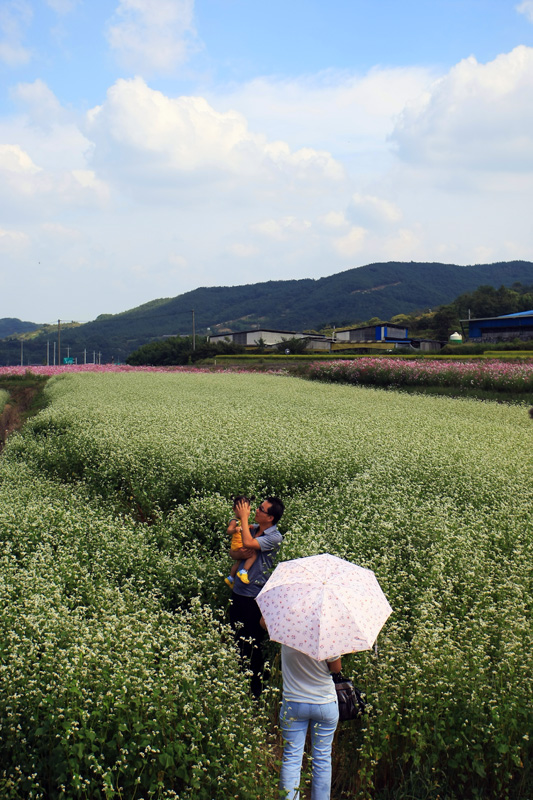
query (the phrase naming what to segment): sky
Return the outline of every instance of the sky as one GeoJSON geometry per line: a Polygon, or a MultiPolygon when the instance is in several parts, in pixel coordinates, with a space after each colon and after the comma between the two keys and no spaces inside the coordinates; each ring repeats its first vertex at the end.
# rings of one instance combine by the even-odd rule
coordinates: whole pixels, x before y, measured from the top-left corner
{"type": "Polygon", "coordinates": [[[0,0],[0,316],[40,322],[93,319],[101,313],[118,313],[157,298],[172,297],[202,286],[253,284],[264,280],[319,278],[374,262],[395,260],[470,264],[533,258],[533,0],[277,0],[0,0]]]}

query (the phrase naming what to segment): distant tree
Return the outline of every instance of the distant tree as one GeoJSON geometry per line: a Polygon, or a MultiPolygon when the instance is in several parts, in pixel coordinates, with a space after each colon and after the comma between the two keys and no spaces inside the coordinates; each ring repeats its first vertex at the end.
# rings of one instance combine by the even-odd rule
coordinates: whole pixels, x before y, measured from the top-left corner
{"type": "Polygon", "coordinates": [[[302,338],[292,337],[290,338],[282,338],[281,342],[277,344],[275,349],[280,353],[284,353],[288,350],[292,354],[305,353],[309,339],[307,338],[302,338]]]}
{"type": "Polygon", "coordinates": [[[452,305],[440,307],[434,315],[432,321],[432,327],[434,338],[441,340],[447,340],[452,333],[460,326],[460,320],[456,308],[452,305]]]}
{"type": "Polygon", "coordinates": [[[265,351],[266,347],[266,343],[262,336],[257,340],[256,340],[254,344],[256,345],[257,351],[262,355],[265,351]]]}
{"type": "Polygon", "coordinates": [[[396,325],[404,327],[409,327],[410,317],[411,316],[401,313],[396,315],[392,316],[390,321],[396,325]]]}
{"type": "Polygon", "coordinates": [[[128,355],[126,363],[132,366],[150,365],[155,366],[165,366],[184,365],[215,357],[220,354],[234,354],[243,352],[243,348],[236,345],[231,342],[208,342],[206,337],[196,337],[194,350],[192,336],[185,337],[170,337],[166,339],[147,343],[128,355]]]}

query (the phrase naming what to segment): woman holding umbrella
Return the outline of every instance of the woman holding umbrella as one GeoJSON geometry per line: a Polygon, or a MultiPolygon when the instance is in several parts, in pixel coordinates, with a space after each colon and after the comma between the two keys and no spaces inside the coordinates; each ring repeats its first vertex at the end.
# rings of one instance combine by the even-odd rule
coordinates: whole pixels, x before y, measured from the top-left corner
{"type": "Polygon", "coordinates": [[[339,716],[336,692],[331,673],[341,671],[341,657],[317,661],[309,656],[286,645],[282,645],[281,653],[283,684],[283,697],[280,715],[280,721],[284,742],[284,748],[280,779],[281,789],[285,791],[289,800],[298,800],[302,761],[307,731],[311,726],[312,789],[311,800],[329,800],[332,774],[331,757],[333,739],[339,716]]]}
{"type": "Polygon", "coordinates": [[[370,649],[384,623],[392,611],[373,572],[331,555],[323,554],[284,562],[278,565],[257,597],[264,624],[272,640],[282,644],[283,697],[280,720],[285,742],[280,784],[289,800],[299,800],[300,772],[307,729],[311,724],[312,754],[312,779],[311,800],[329,800],[331,781],[331,747],[338,720],[337,690],[330,674],[342,671],[340,654],[370,649]]]}

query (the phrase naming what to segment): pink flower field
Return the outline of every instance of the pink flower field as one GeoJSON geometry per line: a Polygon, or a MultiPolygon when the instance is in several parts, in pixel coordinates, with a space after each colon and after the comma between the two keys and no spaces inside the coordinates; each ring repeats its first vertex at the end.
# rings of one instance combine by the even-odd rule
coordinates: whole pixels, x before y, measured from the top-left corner
{"type": "Polygon", "coordinates": [[[0,376],[34,374],[32,375],[52,376],[73,373],[87,372],[92,373],[113,373],[136,372],[193,372],[204,373],[212,370],[206,368],[185,366],[165,367],[152,367],[148,366],[138,367],[134,367],[127,365],[116,365],[110,364],[104,365],[86,364],[81,365],[41,366],[20,366],[0,367],[0,376]]]}
{"type": "Polygon", "coordinates": [[[529,362],[524,363],[508,362],[498,360],[470,362],[444,361],[407,361],[381,357],[379,358],[362,358],[352,361],[315,362],[310,367],[309,378],[331,382],[341,382],[382,386],[422,385],[427,386],[454,386],[496,391],[533,392],[533,363],[529,362]]]}

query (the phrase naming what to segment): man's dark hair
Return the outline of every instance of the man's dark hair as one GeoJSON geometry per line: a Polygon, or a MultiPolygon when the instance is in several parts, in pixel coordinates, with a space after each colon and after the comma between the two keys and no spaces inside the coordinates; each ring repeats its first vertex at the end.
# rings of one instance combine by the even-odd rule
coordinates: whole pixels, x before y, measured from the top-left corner
{"type": "Polygon", "coordinates": [[[268,514],[273,517],[273,524],[277,524],[281,518],[284,512],[285,507],[282,501],[277,497],[266,497],[265,500],[270,504],[270,508],[268,514]]]}

